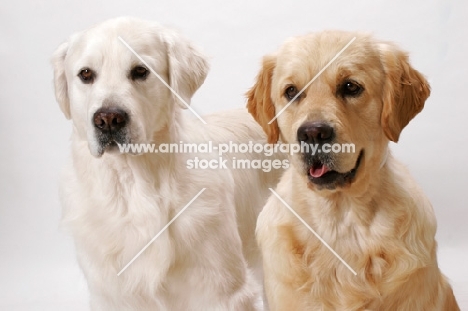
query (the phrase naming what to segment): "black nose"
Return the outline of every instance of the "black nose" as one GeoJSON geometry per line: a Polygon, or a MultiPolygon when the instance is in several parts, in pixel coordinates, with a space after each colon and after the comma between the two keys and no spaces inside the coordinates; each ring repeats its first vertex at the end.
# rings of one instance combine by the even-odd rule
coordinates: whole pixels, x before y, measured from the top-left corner
{"type": "Polygon", "coordinates": [[[120,109],[111,107],[112,108],[101,108],[96,111],[93,117],[93,123],[95,127],[104,132],[107,131],[111,131],[111,132],[119,130],[125,126],[128,120],[128,116],[126,112],[120,109]]]}
{"type": "Polygon", "coordinates": [[[334,131],[332,127],[325,123],[321,122],[307,122],[300,126],[297,132],[297,138],[298,142],[302,142],[310,144],[313,143],[315,144],[331,142],[334,137],[334,131]]]}

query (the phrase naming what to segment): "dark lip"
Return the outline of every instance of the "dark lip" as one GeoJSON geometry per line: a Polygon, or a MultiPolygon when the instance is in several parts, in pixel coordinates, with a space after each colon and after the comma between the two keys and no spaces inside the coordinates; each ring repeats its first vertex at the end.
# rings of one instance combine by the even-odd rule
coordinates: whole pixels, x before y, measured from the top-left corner
{"type": "Polygon", "coordinates": [[[108,137],[107,139],[101,139],[100,142],[100,146],[103,150],[117,146],[118,141],[112,137],[108,137]]]}
{"type": "Polygon", "coordinates": [[[322,176],[317,178],[311,176],[308,169],[307,174],[309,181],[316,185],[326,188],[331,189],[348,184],[351,184],[354,180],[357,172],[359,168],[364,154],[364,150],[361,150],[357,160],[354,168],[349,171],[344,173],[340,173],[336,171],[330,171],[326,173],[322,176]]]}
{"type": "Polygon", "coordinates": [[[105,149],[110,149],[116,147],[117,147],[117,142],[115,140],[111,140],[113,141],[109,141],[105,146],[102,147],[105,149]]]}
{"type": "Polygon", "coordinates": [[[98,131],[96,129],[96,137],[101,148],[106,148],[109,146],[114,146],[118,144],[122,144],[127,142],[128,138],[127,137],[127,130],[125,129],[121,129],[123,130],[109,132],[111,131],[104,131],[106,132],[98,131]]]}
{"type": "Polygon", "coordinates": [[[111,152],[117,149],[118,145],[128,143],[126,132],[122,131],[111,133],[108,132],[104,133],[97,131],[96,136],[97,139],[99,144],[99,148],[98,152],[100,156],[106,152],[111,152]]]}

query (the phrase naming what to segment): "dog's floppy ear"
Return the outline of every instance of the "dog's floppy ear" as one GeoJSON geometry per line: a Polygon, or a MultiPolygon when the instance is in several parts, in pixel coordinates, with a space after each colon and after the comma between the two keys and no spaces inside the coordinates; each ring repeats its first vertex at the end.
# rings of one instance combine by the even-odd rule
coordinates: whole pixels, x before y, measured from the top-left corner
{"type": "MultiPolygon", "coordinates": [[[[169,83],[172,89],[188,104],[190,104],[191,99],[194,94],[203,83],[209,70],[209,65],[207,60],[203,53],[196,48],[190,41],[176,32],[171,30],[168,30],[162,33],[161,37],[167,48],[169,75],[169,83]]],[[[186,108],[188,107],[175,96],[175,101],[179,103],[182,108],[186,108]]]]}
{"type": "Polygon", "coordinates": [[[57,48],[52,57],[52,63],[54,71],[54,83],[55,93],[56,99],[59,104],[60,108],[67,119],[71,119],[70,104],[68,93],[68,86],[65,73],[65,58],[67,54],[69,42],[63,43],[57,48]]]}
{"type": "Polygon", "coordinates": [[[383,43],[379,45],[382,64],[386,74],[383,97],[383,108],[381,116],[381,123],[385,134],[389,140],[397,142],[401,132],[406,125],[423,109],[425,101],[430,96],[430,88],[429,84],[422,74],[409,65],[408,55],[392,44],[383,43]]]}
{"type": "Polygon", "coordinates": [[[271,96],[272,77],[276,64],[276,56],[265,56],[263,59],[263,63],[254,85],[246,94],[248,98],[247,105],[248,110],[254,118],[262,127],[267,135],[268,143],[276,143],[279,138],[279,128],[276,118],[270,125],[269,123],[275,116],[275,108],[271,96]]]}

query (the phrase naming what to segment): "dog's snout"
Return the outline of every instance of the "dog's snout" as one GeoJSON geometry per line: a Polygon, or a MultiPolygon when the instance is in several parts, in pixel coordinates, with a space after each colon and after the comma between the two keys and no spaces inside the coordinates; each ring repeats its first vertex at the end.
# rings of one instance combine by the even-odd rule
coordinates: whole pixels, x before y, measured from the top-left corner
{"type": "Polygon", "coordinates": [[[116,108],[101,108],[96,111],[93,118],[93,122],[95,127],[102,131],[115,131],[119,130],[125,126],[128,120],[128,116],[126,112],[120,109],[116,108]]]}
{"type": "Polygon", "coordinates": [[[313,143],[324,143],[329,142],[333,139],[334,133],[333,127],[325,123],[321,122],[309,122],[311,123],[306,123],[299,127],[297,134],[297,138],[298,142],[302,142],[310,144],[313,143]]]}

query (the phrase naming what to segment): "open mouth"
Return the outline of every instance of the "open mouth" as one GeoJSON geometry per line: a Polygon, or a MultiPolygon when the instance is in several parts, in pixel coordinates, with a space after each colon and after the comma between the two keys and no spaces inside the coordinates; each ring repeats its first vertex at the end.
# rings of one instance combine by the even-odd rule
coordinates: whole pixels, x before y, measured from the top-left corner
{"type": "Polygon", "coordinates": [[[363,150],[361,150],[357,160],[354,168],[347,172],[341,173],[330,169],[327,165],[320,161],[314,162],[308,171],[308,177],[311,182],[317,185],[323,186],[327,188],[334,188],[338,186],[342,186],[353,182],[357,171],[360,165],[362,158],[364,154],[363,150]]]}

